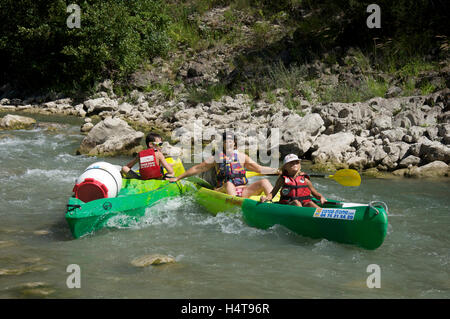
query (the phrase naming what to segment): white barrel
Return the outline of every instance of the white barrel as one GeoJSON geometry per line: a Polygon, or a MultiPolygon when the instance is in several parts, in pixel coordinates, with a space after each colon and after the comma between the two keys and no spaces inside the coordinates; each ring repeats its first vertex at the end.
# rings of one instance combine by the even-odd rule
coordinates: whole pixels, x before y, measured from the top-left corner
{"type": "Polygon", "coordinates": [[[75,186],[73,190],[76,198],[86,202],[102,198],[109,198],[116,197],[122,187],[122,179],[120,171],[117,166],[106,162],[97,162],[88,166],[84,172],[78,178],[75,186]]]}

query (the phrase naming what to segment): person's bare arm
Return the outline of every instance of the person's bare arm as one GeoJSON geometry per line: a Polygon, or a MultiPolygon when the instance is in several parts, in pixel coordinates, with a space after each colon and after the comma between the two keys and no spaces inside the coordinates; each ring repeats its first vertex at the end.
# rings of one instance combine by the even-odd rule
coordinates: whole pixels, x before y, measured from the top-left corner
{"type": "Polygon", "coordinates": [[[265,166],[262,166],[257,163],[253,160],[247,155],[243,153],[245,159],[244,166],[247,170],[253,171],[257,173],[259,173],[263,175],[275,175],[279,174],[279,170],[277,168],[273,168],[265,166]]]}
{"type": "Polygon", "coordinates": [[[163,154],[159,152],[158,153],[158,157],[160,165],[162,165],[167,171],[167,175],[171,176],[169,177],[174,177],[174,171],[172,165],[168,163],[167,162],[163,154]]]}
{"type": "Polygon", "coordinates": [[[176,182],[186,177],[187,177],[199,174],[207,171],[215,166],[215,161],[206,160],[205,161],[190,168],[182,174],[175,178],[168,179],[172,182],[176,182]]]}
{"type": "Polygon", "coordinates": [[[261,202],[272,201],[272,200],[277,194],[280,189],[283,185],[283,180],[281,176],[277,178],[277,180],[274,187],[273,187],[272,191],[267,197],[263,196],[261,196],[260,200],[261,202]]]}
{"type": "Polygon", "coordinates": [[[127,164],[124,166],[126,166],[131,169],[138,161],[140,159],[137,157],[135,158],[127,164]]]}
{"type": "Polygon", "coordinates": [[[316,198],[320,200],[322,205],[326,202],[326,201],[325,197],[316,190],[309,179],[305,179],[307,185],[311,191],[312,195],[316,198]]]}

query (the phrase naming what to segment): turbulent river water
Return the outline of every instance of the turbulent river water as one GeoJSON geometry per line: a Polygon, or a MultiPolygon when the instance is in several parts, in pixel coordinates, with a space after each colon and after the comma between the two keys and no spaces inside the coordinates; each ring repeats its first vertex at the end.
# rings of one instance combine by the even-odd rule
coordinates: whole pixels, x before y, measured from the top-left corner
{"type": "Polygon", "coordinates": [[[372,200],[384,201],[389,207],[389,224],[387,236],[382,246],[373,251],[320,239],[311,239],[297,235],[278,225],[264,231],[247,226],[239,215],[222,213],[214,217],[199,206],[188,196],[163,201],[148,210],[141,221],[127,229],[115,227],[78,239],[73,239],[64,217],[67,201],[71,195],[75,180],[89,164],[101,160],[121,165],[126,164],[129,158],[96,158],[74,155],[83,137],[79,131],[79,120],[58,119],[64,125],[63,129],[36,128],[32,130],[0,131],[0,298],[275,298],[450,298],[450,292],[450,195],[450,180],[382,179],[363,178],[361,186],[357,188],[341,186],[332,180],[318,178],[313,180],[318,191],[330,198],[347,201],[367,203],[372,200]],[[149,254],[161,254],[174,256],[176,263],[153,267],[137,268],[130,263],[134,258],[149,254]],[[80,267],[81,288],[70,289],[67,285],[67,265],[76,264],[80,267]],[[368,265],[378,264],[380,288],[369,288],[367,283],[373,273],[368,265]]]}

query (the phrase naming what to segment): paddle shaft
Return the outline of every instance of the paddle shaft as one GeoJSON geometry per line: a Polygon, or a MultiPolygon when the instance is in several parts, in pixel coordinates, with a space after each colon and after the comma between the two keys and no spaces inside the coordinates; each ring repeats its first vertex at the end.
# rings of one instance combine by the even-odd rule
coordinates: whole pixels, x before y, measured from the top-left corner
{"type": "Polygon", "coordinates": [[[309,177],[322,177],[322,178],[326,177],[333,176],[333,175],[316,174],[308,174],[309,177]]]}
{"type": "MultiPolygon", "coordinates": [[[[359,186],[361,182],[361,179],[357,171],[350,169],[342,169],[337,171],[334,175],[316,174],[308,174],[309,177],[313,178],[317,177],[324,178],[329,178],[334,180],[340,184],[346,186],[359,186]]],[[[249,172],[249,177],[254,176],[273,175],[277,175],[275,174],[263,174],[251,172],[249,172]]]]}
{"type": "MultiPolygon", "coordinates": [[[[255,172],[254,176],[277,176],[280,175],[275,173],[265,174],[257,173],[255,172]]],[[[306,174],[310,177],[325,177],[334,176],[332,175],[315,174],[306,174]]]]}

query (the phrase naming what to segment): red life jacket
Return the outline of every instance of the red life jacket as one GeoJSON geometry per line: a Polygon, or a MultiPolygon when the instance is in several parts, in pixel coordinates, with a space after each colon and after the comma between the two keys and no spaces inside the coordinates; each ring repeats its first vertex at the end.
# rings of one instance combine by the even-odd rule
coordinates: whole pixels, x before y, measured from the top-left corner
{"type": "Polygon", "coordinates": [[[299,200],[303,204],[311,201],[311,192],[306,182],[305,177],[309,179],[309,175],[298,175],[295,179],[291,177],[287,176],[282,176],[284,179],[284,184],[281,190],[280,204],[286,204],[291,201],[295,200],[299,200]]]}
{"type": "Polygon", "coordinates": [[[160,167],[157,162],[155,152],[153,148],[149,148],[138,153],[139,159],[139,173],[142,179],[146,180],[149,179],[156,179],[162,176],[160,167]]]}

